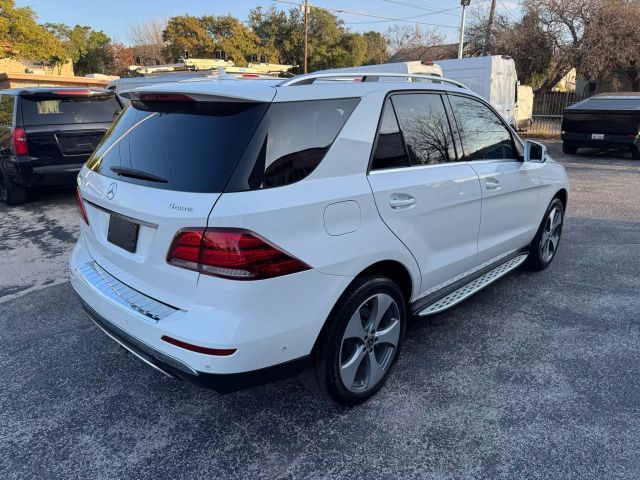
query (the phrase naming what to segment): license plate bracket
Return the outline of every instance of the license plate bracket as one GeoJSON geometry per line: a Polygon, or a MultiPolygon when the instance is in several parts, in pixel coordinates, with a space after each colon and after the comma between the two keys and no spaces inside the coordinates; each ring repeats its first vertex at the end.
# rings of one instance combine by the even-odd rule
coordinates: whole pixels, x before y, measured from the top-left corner
{"type": "Polygon", "coordinates": [[[140,225],[122,216],[114,214],[111,214],[110,216],[107,240],[111,243],[123,249],[132,253],[136,253],[139,228],[140,225]]]}

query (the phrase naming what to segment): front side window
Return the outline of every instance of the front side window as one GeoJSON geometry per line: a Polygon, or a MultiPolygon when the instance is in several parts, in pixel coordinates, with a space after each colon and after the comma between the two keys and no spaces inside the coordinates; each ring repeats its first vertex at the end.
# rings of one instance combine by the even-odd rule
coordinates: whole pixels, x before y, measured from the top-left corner
{"type": "Polygon", "coordinates": [[[515,159],[519,156],[515,152],[511,134],[502,121],[494,112],[481,102],[467,97],[450,96],[451,103],[457,120],[462,144],[467,160],[515,159]]]}
{"type": "Polygon", "coordinates": [[[402,137],[391,101],[387,99],[384,106],[371,167],[372,170],[407,167],[409,166],[409,159],[406,153],[402,137]]]}
{"type": "Polygon", "coordinates": [[[441,96],[437,94],[399,94],[392,97],[393,104],[405,142],[409,158],[412,165],[431,165],[456,161],[456,155],[449,120],[441,96]]]}

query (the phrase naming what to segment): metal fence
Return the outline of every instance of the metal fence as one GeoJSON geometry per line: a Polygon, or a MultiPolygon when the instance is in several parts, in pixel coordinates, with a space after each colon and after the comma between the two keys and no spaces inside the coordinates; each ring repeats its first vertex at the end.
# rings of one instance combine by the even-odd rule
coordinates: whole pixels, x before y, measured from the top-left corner
{"type": "Polygon", "coordinates": [[[533,105],[533,122],[530,128],[524,133],[528,136],[549,137],[560,137],[561,125],[562,113],[566,107],[585,99],[591,95],[572,93],[547,92],[535,94],[533,105]]]}

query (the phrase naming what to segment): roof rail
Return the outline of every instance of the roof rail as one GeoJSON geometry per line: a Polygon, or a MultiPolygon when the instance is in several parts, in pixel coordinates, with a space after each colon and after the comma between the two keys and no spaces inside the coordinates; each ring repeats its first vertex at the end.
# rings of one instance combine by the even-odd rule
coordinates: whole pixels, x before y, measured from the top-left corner
{"type": "Polygon", "coordinates": [[[285,86],[308,85],[312,84],[317,80],[323,79],[342,78],[362,77],[365,82],[377,81],[381,77],[415,78],[418,79],[430,80],[433,82],[440,82],[447,83],[469,90],[467,86],[457,81],[434,75],[420,74],[381,72],[375,72],[367,71],[359,72],[355,71],[353,72],[319,73],[314,73],[293,77],[282,82],[277,86],[285,86]]]}

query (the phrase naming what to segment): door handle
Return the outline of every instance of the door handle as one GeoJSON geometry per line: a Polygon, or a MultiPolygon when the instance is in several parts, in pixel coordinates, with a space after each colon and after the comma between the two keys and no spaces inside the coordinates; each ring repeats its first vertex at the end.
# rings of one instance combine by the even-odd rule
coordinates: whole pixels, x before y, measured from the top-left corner
{"type": "Polygon", "coordinates": [[[494,178],[487,178],[485,181],[485,188],[488,190],[499,190],[500,188],[500,182],[494,178]]]}
{"type": "Polygon", "coordinates": [[[392,194],[390,198],[389,203],[392,209],[396,210],[410,208],[416,204],[416,200],[413,196],[405,194],[392,194]]]}

